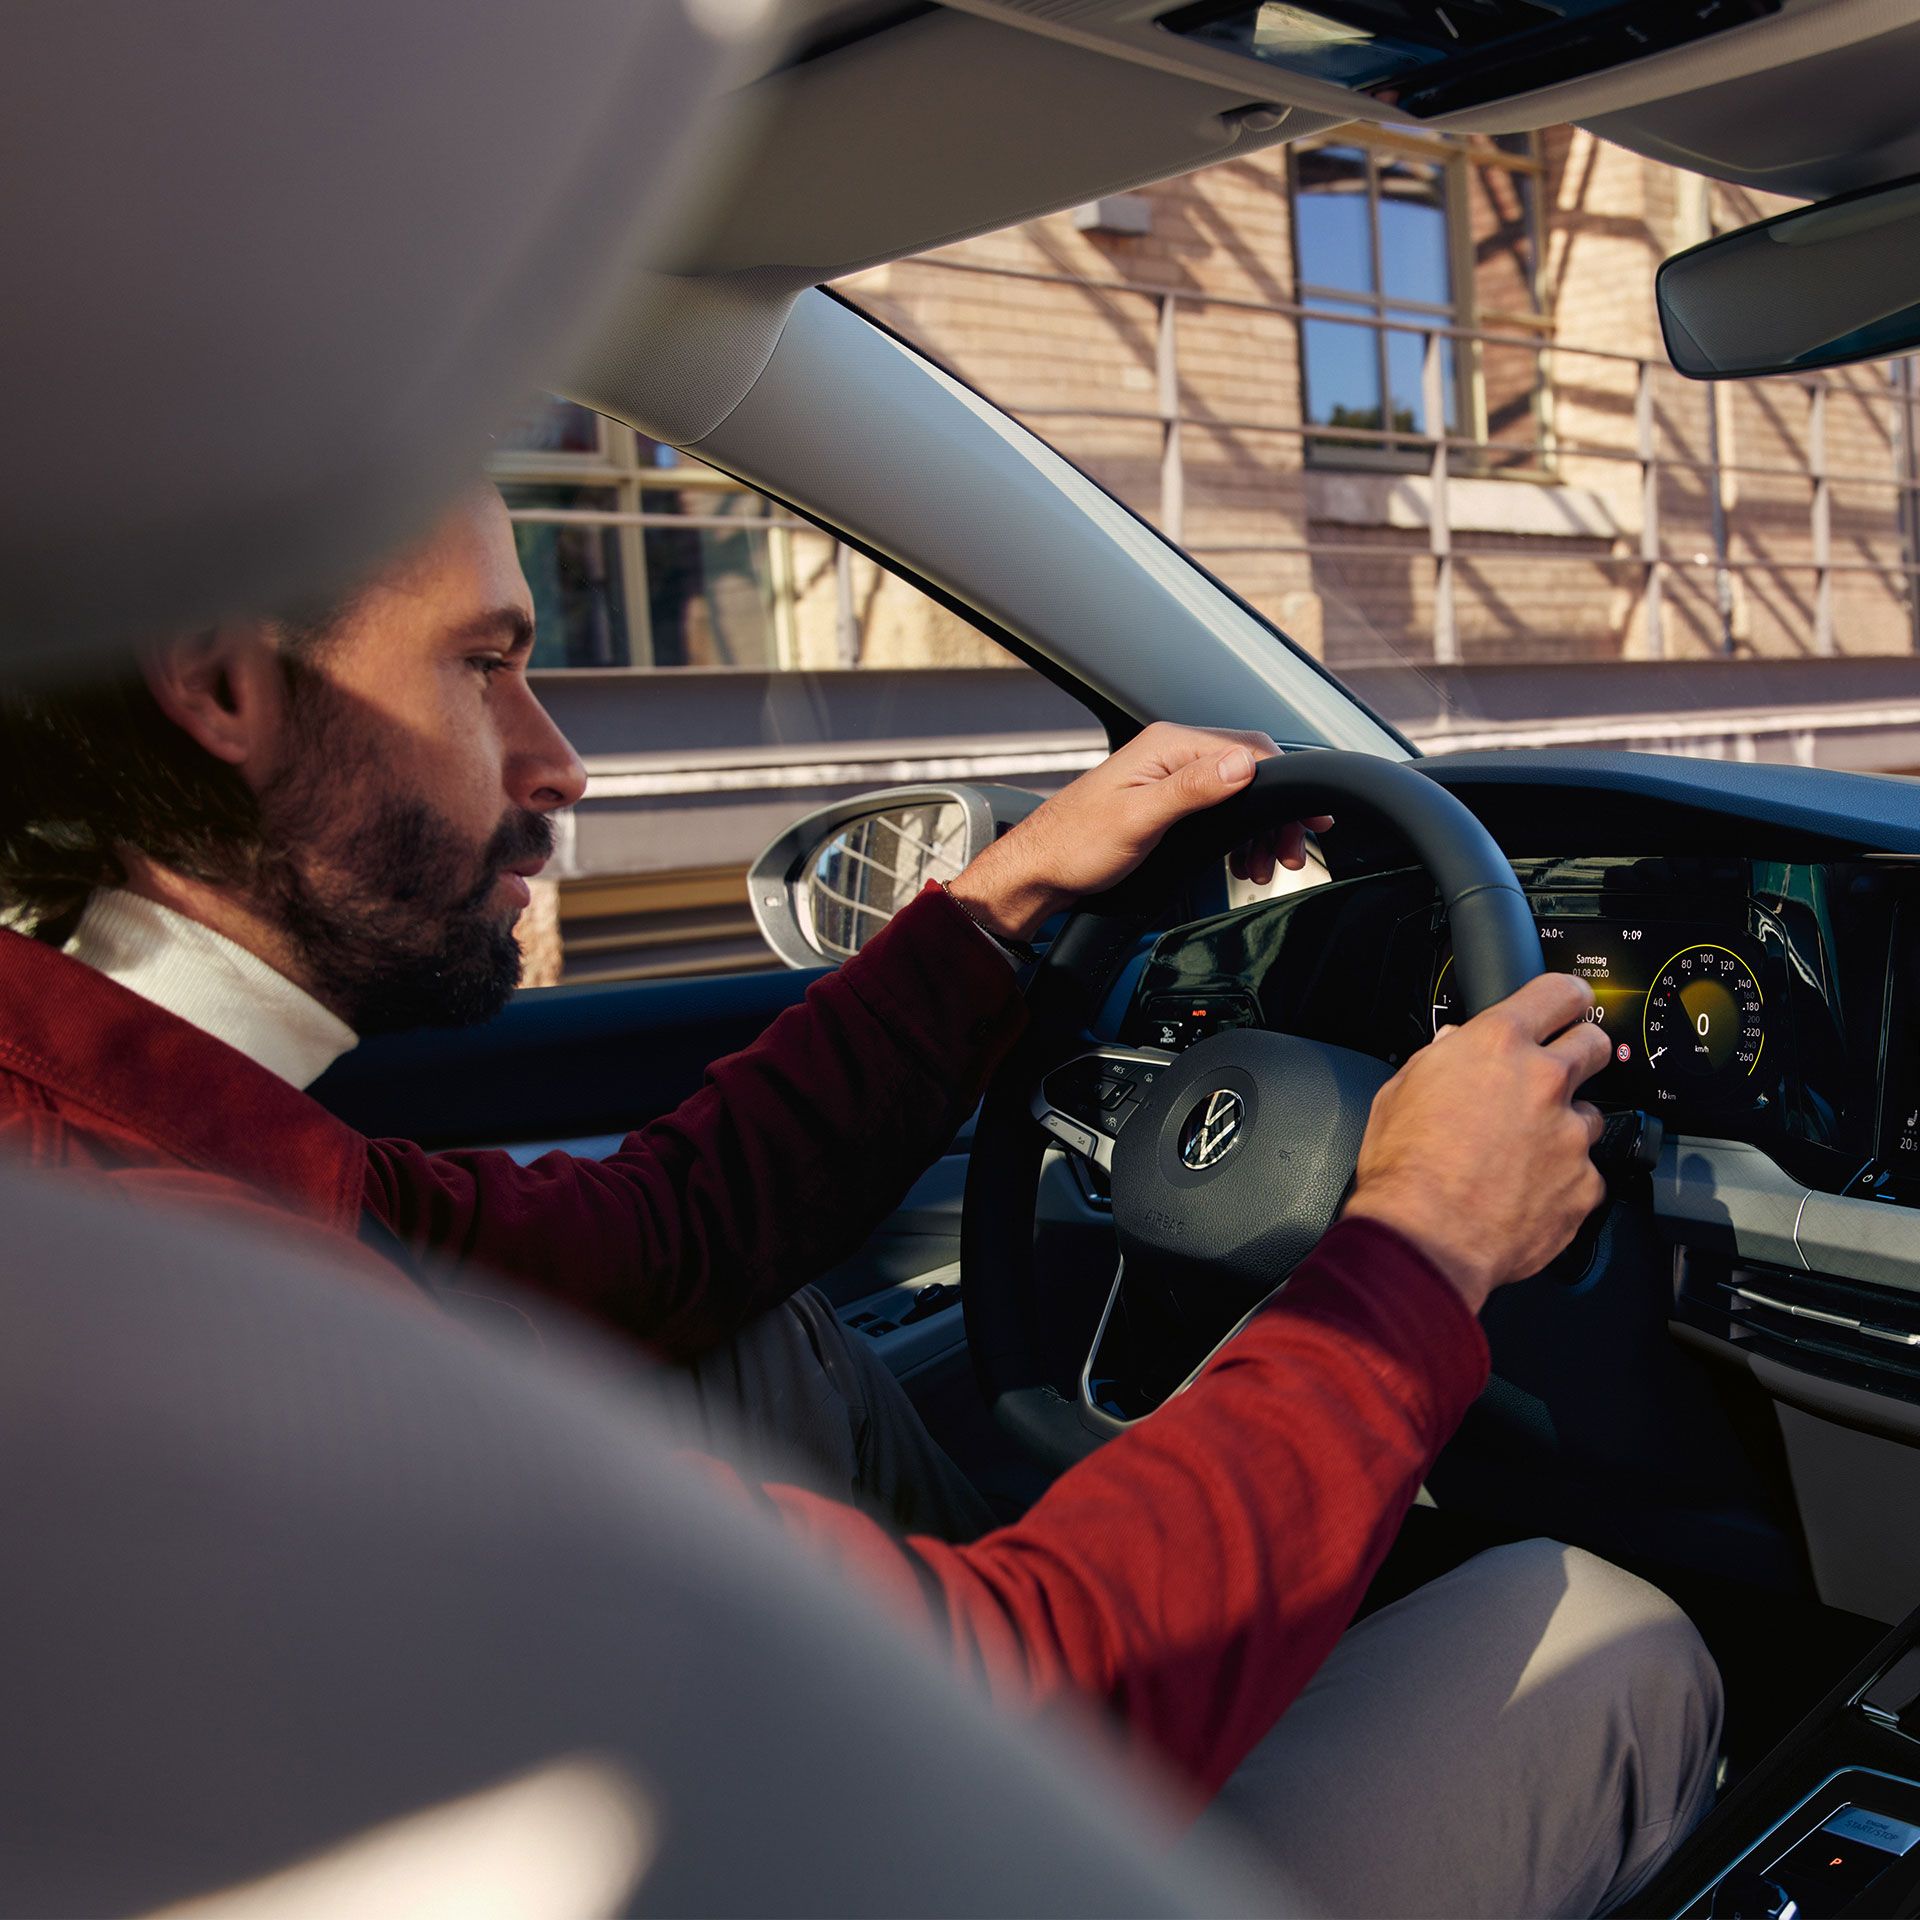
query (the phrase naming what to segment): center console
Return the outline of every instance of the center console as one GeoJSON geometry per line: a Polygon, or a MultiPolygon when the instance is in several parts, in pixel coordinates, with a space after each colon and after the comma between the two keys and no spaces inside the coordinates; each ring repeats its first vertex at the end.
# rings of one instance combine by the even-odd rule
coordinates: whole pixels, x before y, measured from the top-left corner
{"type": "Polygon", "coordinates": [[[1882,1641],[1718,1806],[1622,1913],[1724,1920],[1837,1920],[1841,1916],[1920,1916],[1920,1612],[1914,1613],[1882,1641]]]}

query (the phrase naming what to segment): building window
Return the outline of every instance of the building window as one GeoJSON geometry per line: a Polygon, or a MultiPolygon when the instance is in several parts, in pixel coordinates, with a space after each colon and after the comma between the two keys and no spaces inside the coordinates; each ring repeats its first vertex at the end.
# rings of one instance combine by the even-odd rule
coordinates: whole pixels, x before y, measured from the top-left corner
{"type": "Polygon", "coordinates": [[[794,584],[800,572],[832,573],[833,542],[805,523],[780,513],[759,493],[601,415],[564,401],[547,398],[501,435],[489,467],[513,518],[520,558],[535,599],[537,627],[534,668],[785,667],[801,665],[794,584]]]}
{"type": "Polygon", "coordinates": [[[1539,305],[1538,162],[1527,134],[1490,140],[1371,128],[1364,139],[1336,135],[1290,149],[1296,284],[1301,307],[1303,403],[1310,459],[1404,467],[1425,462],[1435,434],[1473,441],[1480,470],[1538,469],[1546,456],[1541,353],[1547,330],[1539,305]],[[1500,340],[1460,338],[1440,328],[1508,337],[1500,340]]]}
{"type": "Polygon", "coordinates": [[[506,501],[536,610],[535,669],[634,670],[689,668],[781,670],[1009,666],[1012,659],[962,618],[740,482],[586,408],[547,397],[499,436],[488,469],[506,501]]]}

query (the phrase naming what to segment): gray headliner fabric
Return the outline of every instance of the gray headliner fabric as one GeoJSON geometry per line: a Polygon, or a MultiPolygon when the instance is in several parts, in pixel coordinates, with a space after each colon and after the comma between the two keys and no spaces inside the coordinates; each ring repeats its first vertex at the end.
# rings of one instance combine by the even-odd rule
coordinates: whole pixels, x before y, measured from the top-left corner
{"type": "Polygon", "coordinates": [[[1271,1911],[1276,1891],[1229,1879],[1216,1861],[1169,1865],[1164,1818],[1063,1730],[1008,1729],[949,1681],[938,1653],[910,1648],[874,1610],[672,1455],[624,1362],[587,1351],[537,1363],[497,1354],[449,1323],[275,1246],[0,1170],[0,1531],[9,1543],[0,1646],[0,1911],[26,1913],[129,1912],[248,1879],[368,1828],[572,1756],[592,1755],[636,1784],[658,1826],[659,1852],[630,1905],[660,1913],[1107,1913],[1271,1911]]]}
{"type": "Polygon", "coordinates": [[[1898,10],[1910,17],[1895,30],[1685,94],[1587,122],[1595,133],[1664,162],[1759,189],[1817,199],[1920,171],[1920,117],[1914,110],[1910,78],[1920,57],[1920,30],[1909,7],[1898,10]]]}
{"type": "Polygon", "coordinates": [[[0,309],[0,646],[18,656],[245,609],[338,584],[422,523],[479,461],[488,434],[568,351],[642,233],[643,215],[672,200],[679,155],[711,167],[726,142],[705,126],[730,45],[695,25],[678,0],[459,0],[266,0],[21,1],[9,8],[0,78],[0,249],[8,284],[0,309]]]}

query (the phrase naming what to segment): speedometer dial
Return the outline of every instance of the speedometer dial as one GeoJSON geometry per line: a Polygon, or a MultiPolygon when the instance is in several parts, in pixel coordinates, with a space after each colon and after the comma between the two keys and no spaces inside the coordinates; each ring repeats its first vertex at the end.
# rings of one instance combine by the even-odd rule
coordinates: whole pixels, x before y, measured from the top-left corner
{"type": "Polygon", "coordinates": [[[1647,996],[1643,1018],[1644,1061],[1657,1080],[1696,1092],[1734,1092],[1754,1076],[1765,1044],[1765,1002],[1752,968],[1728,946],[1699,942],[1675,953],[1656,974],[1647,996]]]}

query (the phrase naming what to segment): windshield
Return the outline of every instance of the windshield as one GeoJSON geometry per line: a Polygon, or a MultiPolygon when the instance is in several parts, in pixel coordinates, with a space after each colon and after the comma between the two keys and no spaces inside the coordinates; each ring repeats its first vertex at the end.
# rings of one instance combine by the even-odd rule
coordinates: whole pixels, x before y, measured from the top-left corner
{"type": "MultiPolygon", "coordinates": [[[[1653,276],[1668,251],[1775,212],[1778,202],[1674,172],[1571,127],[1494,140],[1351,128],[848,278],[835,291],[953,373],[942,418],[863,458],[885,462],[995,437],[994,486],[1059,488],[1184,616],[1280,694],[1303,740],[1401,752],[1371,712],[1427,754],[1512,747],[1597,747],[1892,772],[1920,769],[1920,694],[1916,694],[1914,369],[1910,360],[1706,387],[1676,375],[1661,350],[1653,276]],[[1215,595],[1174,547],[1234,596],[1215,595]]],[[[1113,715],[974,611],[922,590],[726,472],[557,402],[504,438],[495,461],[537,604],[542,693],[585,753],[593,783],[568,840],[549,978],[637,978],[772,962],[747,915],[741,876],[767,838],[834,793],[955,779],[1048,792],[1101,757],[1113,715]]],[[[1168,639],[1153,714],[1188,698],[1214,720],[1233,704],[1195,693],[1208,650],[1168,639]]],[[[1141,627],[1138,596],[1114,616],[1141,627]]]]}
{"type": "Polygon", "coordinates": [[[1916,642],[1914,376],[1911,359],[1707,388],[1676,375],[1662,346],[1653,277],[1667,254],[1789,203],[1682,173],[1569,126],[1496,138],[1354,126],[849,278],[846,294],[1024,421],[1198,561],[1424,750],[1573,743],[1900,771],[1920,764],[1920,716],[1905,684],[1916,642]]]}

